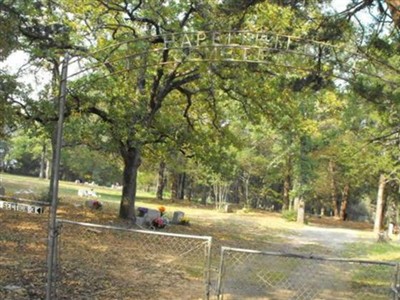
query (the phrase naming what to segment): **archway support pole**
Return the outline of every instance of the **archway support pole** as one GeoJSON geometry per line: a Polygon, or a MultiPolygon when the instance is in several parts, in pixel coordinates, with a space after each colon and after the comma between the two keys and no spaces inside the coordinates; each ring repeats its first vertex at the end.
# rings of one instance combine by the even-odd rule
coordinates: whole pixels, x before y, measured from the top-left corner
{"type": "Polygon", "coordinates": [[[63,136],[64,113],[67,93],[67,76],[69,56],[66,52],[62,66],[59,96],[59,110],[57,127],[56,138],[56,145],[53,166],[53,174],[50,188],[52,189],[51,205],[50,208],[48,230],[47,263],[47,275],[46,296],[46,300],[51,300],[56,299],[56,269],[57,263],[56,259],[57,249],[57,241],[58,231],[56,222],[58,201],[59,173],[61,152],[63,136]]]}

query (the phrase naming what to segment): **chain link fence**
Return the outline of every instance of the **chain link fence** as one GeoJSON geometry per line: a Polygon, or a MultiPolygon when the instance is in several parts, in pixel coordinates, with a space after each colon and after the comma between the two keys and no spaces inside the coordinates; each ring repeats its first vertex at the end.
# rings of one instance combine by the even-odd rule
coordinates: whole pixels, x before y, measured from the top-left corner
{"type": "Polygon", "coordinates": [[[300,300],[317,299],[331,300],[346,299],[374,300],[385,299],[398,299],[398,264],[394,263],[325,258],[292,254],[259,251],[222,247],[221,253],[220,274],[218,282],[218,299],[296,299],[300,300]]]}
{"type": "Polygon", "coordinates": [[[58,251],[56,263],[57,273],[54,279],[57,299],[207,299],[209,295],[211,237],[176,234],[154,231],[138,230],[62,220],[58,220],[58,251]]]}

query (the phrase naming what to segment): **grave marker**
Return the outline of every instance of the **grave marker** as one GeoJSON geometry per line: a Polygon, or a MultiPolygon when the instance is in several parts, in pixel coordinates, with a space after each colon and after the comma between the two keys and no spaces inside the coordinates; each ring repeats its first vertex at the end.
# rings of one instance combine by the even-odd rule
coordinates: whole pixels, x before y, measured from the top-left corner
{"type": "Polygon", "coordinates": [[[0,209],[11,210],[15,211],[19,211],[23,212],[30,213],[40,214],[44,212],[44,208],[41,206],[26,204],[13,202],[9,202],[0,200],[0,209]]]}
{"type": "Polygon", "coordinates": [[[150,224],[152,224],[153,220],[160,217],[161,215],[159,210],[152,209],[148,209],[148,210],[144,217],[145,218],[144,222],[150,224]]]}
{"type": "Polygon", "coordinates": [[[179,224],[182,219],[184,216],[185,215],[184,212],[180,211],[175,211],[173,215],[173,217],[171,223],[174,224],[179,224]]]}

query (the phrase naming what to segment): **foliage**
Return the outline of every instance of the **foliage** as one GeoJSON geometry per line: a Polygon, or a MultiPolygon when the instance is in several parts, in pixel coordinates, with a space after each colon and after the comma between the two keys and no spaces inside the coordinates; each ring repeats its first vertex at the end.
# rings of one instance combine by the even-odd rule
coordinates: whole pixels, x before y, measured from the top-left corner
{"type": "Polygon", "coordinates": [[[154,228],[158,228],[159,229],[164,228],[167,224],[168,223],[166,218],[162,217],[158,217],[156,218],[152,221],[152,225],[154,228]]]}
{"type": "Polygon", "coordinates": [[[66,180],[75,181],[76,179],[80,179],[85,182],[95,182],[102,185],[110,186],[113,184],[121,182],[121,166],[118,158],[102,151],[94,151],[85,146],[77,146],[72,148],[67,148],[63,153],[62,161],[64,168],[64,179],[66,180]]]}
{"type": "Polygon", "coordinates": [[[190,220],[189,218],[184,216],[184,217],[181,218],[179,222],[180,225],[182,225],[186,226],[190,225],[190,220]]]}
{"type": "Polygon", "coordinates": [[[291,222],[295,222],[297,219],[297,211],[293,210],[286,210],[282,212],[282,217],[288,221],[291,222]]]}

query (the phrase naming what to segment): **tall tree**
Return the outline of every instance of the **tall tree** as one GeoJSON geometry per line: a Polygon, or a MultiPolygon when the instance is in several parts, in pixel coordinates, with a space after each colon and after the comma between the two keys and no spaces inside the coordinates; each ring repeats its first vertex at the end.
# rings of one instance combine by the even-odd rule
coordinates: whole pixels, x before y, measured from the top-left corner
{"type": "MultiPolygon", "coordinates": [[[[93,10],[92,1],[77,4],[73,10],[77,17],[89,26],[80,28],[89,34],[98,47],[115,44],[115,46],[96,53],[90,57],[102,65],[102,71],[115,77],[111,79],[100,79],[92,85],[102,83],[108,88],[101,91],[102,95],[97,94],[94,88],[84,91],[74,90],[73,97],[80,110],[96,115],[103,123],[104,134],[112,141],[123,160],[124,165],[122,198],[120,208],[120,217],[133,220],[136,189],[137,172],[141,163],[143,148],[150,143],[160,142],[167,137],[167,132],[163,129],[164,125],[159,118],[164,103],[172,97],[172,93],[176,91],[175,96],[180,94],[184,97],[190,95],[190,83],[200,78],[199,67],[186,64],[184,53],[178,53],[180,59],[172,64],[174,51],[168,47],[167,38],[171,38],[174,33],[180,33],[186,28],[199,28],[207,21],[201,16],[204,12],[204,5],[196,2],[159,5],[156,1],[140,2],[135,6],[114,1],[98,1],[98,6],[93,10]],[[117,42],[125,40],[129,36],[135,36],[136,42],[117,45],[117,42]],[[129,72],[120,77],[116,75],[122,68],[128,68],[129,72]],[[126,59],[118,59],[130,53],[137,53],[137,57],[131,56],[126,59]],[[123,47],[129,48],[129,52],[124,51],[123,47]],[[124,64],[128,58],[129,65],[124,64]]],[[[95,76],[88,80],[97,80],[95,76]]]]}

